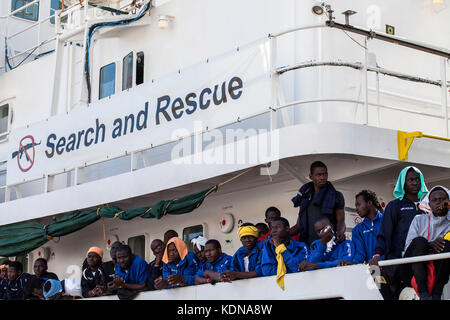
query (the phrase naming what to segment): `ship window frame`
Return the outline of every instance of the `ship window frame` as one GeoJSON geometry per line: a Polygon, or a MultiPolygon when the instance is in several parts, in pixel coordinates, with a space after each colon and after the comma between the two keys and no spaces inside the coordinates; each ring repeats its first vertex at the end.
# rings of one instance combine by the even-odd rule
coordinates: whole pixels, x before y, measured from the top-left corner
{"type": "Polygon", "coordinates": [[[194,225],[183,228],[182,234],[182,238],[183,240],[186,244],[189,252],[193,251],[193,245],[191,241],[193,239],[199,236],[205,236],[206,229],[204,224],[198,224],[194,225]],[[198,233],[200,233],[199,231],[193,232],[191,232],[191,230],[200,227],[201,227],[201,234],[198,233]],[[191,236],[191,234],[195,234],[195,236],[191,236]]]}
{"type": "Polygon", "coordinates": [[[14,261],[18,261],[18,262],[22,263],[23,269],[24,274],[25,272],[28,273],[29,271],[30,258],[28,254],[24,254],[22,255],[16,256],[14,261]]]}
{"type": "MultiPolygon", "coordinates": [[[[5,107],[7,108],[7,112],[8,112],[7,116],[6,130],[2,132],[0,132],[0,144],[4,142],[8,141],[8,136],[11,128],[10,128],[12,120],[12,109],[11,102],[6,100],[2,101],[0,101],[0,115],[1,113],[1,109],[5,107]]],[[[5,117],[0,117],[0,119],[3,119],[5,117]]]]}
{"type": "Polygon", "coordinates": [[[2,203],[6,202],[6,190],[7,184],[6,180],[7,168],[7,160],[2,160],[4,161],[0,161],[0,203],[2,203]]]}
{"type": "Polygon", "coordinates": [[[134,55],[132,50],[130,53],[129,53],[123,58],[122,63],[122,91],[128,90],[129,89],[133,87],[133,61],[134,55]],[[129,84],[129,86],[127,86],[128,79],[130,79],[129,84]],[[128,74],[127,76],[126,71],[125,69],[127,67],[128,74]],[[129,59],[129,61],[125,60],[129,59]],[[131,60],[130,58],[131,55],[131,60]]]}
{"type": "Polygon", "coordinates": [[[146,240],[147,238],[145,234],[142,234],[134,236],[128,238],[127,240],[127,244],[131,249],[133,254],[136,254],[141,258],[145,260],[146,258],[146,240]],[[133,244],[130,244],[130,239],[143,240],[143,243],[141,243],[143,251],[143,255],[138,254],[135,249],[133,244]]]}
{"type": "MultiPolygon", "coordinates": [[[[13,16],[19,18],[31,21],[38,21],[39,19],[39,7],[40,3],[39,2],[32,5],[21,11],[14,14],[13,16]]],[[[20,8],[28,4],[34,0],[11,0],[11,13],[20,8]],[[20,1],[21,5],[17,5],[20,1]]]]}
{"type": "Polygon", "coordinates": [[[99,100],[109,97],[115,94],[116,80],[116,62],[112,62],[100,68],[99,75],[99,100]],[[102,97],[102,79],[103,81],[103,91],[105,91],[104,87],[106,82],[104,81],[105,75],[105,74],[104,70],[110,66],[114,66],[114,69],[112,73],[113,75],[113,83],[111,87],[113,91],[109,94],[104,94],[102,97]],[[102,75],[103,72],[103,77],[102,75]]]}
{"type": "Polygon", "coordinates": [[[136,86],[140,85],[140,84],[144,83],[144,75],[145,59],[145,55],[143,51],[141,51],[136,53],[136,77],[135,82],[136,86]]]}

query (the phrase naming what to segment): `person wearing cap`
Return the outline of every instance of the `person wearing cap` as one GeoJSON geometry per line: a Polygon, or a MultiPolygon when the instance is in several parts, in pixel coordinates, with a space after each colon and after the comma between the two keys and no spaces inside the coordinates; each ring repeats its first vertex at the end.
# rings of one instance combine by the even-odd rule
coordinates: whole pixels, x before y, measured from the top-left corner
{"type": "Polygon", "coordinates": [[[204,252],[205,246],[208,239],[202,236],[197,237],[191,240],[191,241],[193,245],[195,255],[195,259],[197,264],[197,269],[204,269],[205,264],[207,260],[205,255],[204,252]]]}
{"type": "MultiPolygon", "coordinates": [[[[376,241],[375,252],[368,265],[378,265],[378,261],[384,256],[383,260],[397,259],[402,257],[409,228],[415,216],[426,213],[419,208],[419,200],[428,193],[424,180],[423,175],[419,169],[412,166],[408,166],[401,170],[393,194],[396,199],[389,202],[386,207],[376,241]]],[[[388,300],[397,300],[400,293],[406,285],[402,281],[399,269],[399,265],[381,267],[381,273],[380,290],[384,298],[388,300]]]]}
{"type": "Polygon", "coordinates": [[[155,288],[159,290],[166,288],[173,288],[183,286],[193,285],[195,280],[195,275],[197,271],[197,265],[195,261],[195,254],[191,252],[189,253],[186,245],[179,237],[172,237],[167,243],[162,260],[163,262],[163,271],[162,276],[155,280],[155,288]]]}
{"type": "Polygon", "coordinates": [[[104,272],[102,267],[103,251],[100,247],[91,247],[87,252],[86,256],[87,266],[86,268],[83,268],[81,280],[82,296],[85,298],[89,297],[102,296],[106,290],[106,281],[104,272]]]}
{"type": "Polygon", "coordinates": [[[262,276],[261,264],[262,242],[258,240],[258,229],[252,223],[244,223],[238,230],[238,235],[242,244],[242,246],[237,250],[232,259],[231,270],[228,270],[221,273],[221,278],[225,281],[230,282],[236,279],[247,279],[262,276]]]}
{"type": "Polygon", "coordinates": [[[72,279],[68,278],[63,280],[50,279],[45,282],[42,288],[42,294],[38,288],[33,288],[34,294],[35,294],[46,300],[72,300],[83,296],[82,295],[81,284],[79,280],[72,279]]]}
{"type": "Polygon", "coordinates": [[[125,289],[131,291],[141,291],[146,288],[148,277],[148,265],[146,261],[137,255],[132,253],[131,249],[128,245],[122,244],[116,249],[117,262],[114,280],[108,284],[108,290],[125,289]]]}
{"type": "Polygon", "coordinates": [[[211,239],[206,242],[205,247],[205,255],[207,259],[203,271],[202,269],[198,269],[195,280],[195,284],[213,283],[219,282],[224,280],[220,276],[220,274],[227,270],[231,270],[231,263],[232,257],[227,254],[222,252],[221,246],[219,241],[215,239],[211,239]]]}

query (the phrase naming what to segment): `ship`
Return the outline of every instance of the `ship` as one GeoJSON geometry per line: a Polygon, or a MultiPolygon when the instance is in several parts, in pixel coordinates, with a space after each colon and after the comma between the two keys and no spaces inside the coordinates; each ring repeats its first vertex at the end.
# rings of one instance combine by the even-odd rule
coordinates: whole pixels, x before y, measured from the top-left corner
{"type": "MultiPolygon", "coordinates": [[[[355,194],[366,188],[375,191],[383,208],[390,200],[399,172],[410,164],[422,170],[427,186],[450,185],[450,138],[448,104],[450,64],[450,8],[447,0],[429,0],[393,1],[374,1],[214,0],[65,0],[0,1],[0,226],[11,226],[18,241],[0,248],[4,259],[21,261],[26,272],[33,273],[33,262],[40,257],[48,260],[48,269],[62,278],[79,279],[86,251],[93,246],[102,247],[107,258],[111,244],[120,240],[148,262],[154,259],[149,244],[173,228],[192,250],[191,240],[200,235],[221,241],[223,252],[232,255],[241,245],[236,229],[245,222],[264,222],[264,211],[276,205],[292,226],[297,222],[298,210],[291,201],[301,185],[309,182],[309,167],[313,161],[323,161],[328,167],[329,180],[345,197],[346,238],[351,239],[351,229],[361,221],[354,207],[355,194]],[[81,217],[90,217],[68,230],[57,226],[81,217]]],[[[311,299],[382,300],[371,267],[360,264],[285,275],[285,291],[278,286],[274,276],[140,293],[135,299],[152,300],[220,300],[238,296],[241,300],[288,300],[311,299]]],[[[450,299],[450,285],[445,285],[443,299],[450,299]]],[[[114,295],[89,299],[119,299],[114,295]]],[[[404,263],[399,258],[390,264],[404,263]]]]}

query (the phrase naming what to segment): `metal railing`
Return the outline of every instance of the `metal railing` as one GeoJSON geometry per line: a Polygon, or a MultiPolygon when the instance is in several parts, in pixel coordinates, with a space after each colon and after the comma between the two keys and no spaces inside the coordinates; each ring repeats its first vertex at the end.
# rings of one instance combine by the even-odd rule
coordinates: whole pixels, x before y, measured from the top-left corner
{"type": "Polygon", "coordinates": [[[446,259],[450,259],[450,253],[437,253],[439,254],[434,254],[419,256],[411,257],[386,260],[379,261],[378,264],[381,267],[406,264],[413,263],[430,261],[446,259]]]}
{"type": "MultiPolygon", "coordinates": [[[[5,56],[5,59],[10,60],[26,54],[37,50],[37,55],[41,54],[41,48],[45,45],[51,42],[56,40],[56,36],[51,36],[46,39],[41,40],[42,32],[42,25],[54,17],[55,15],[49,14],[46,18],[41,18],[41,14],[37,15],[39,16],[38,21],[34,22],[30,22],[31,24],[12,34],[8,34],[8,29],[9,19],[13,17],[16,14],[25,10],[31,6],[36,4],[40,4],[41,0],[35,0],[11,12],[7,15],[0,18],[6,19],[6,25],[5,29],[6,31],[4,37],[6,40],[6,44],[18,36],[23,34],[28,31],[32,29],[37,28],[36,44],[14,55],[10,56],[5,56]]],[[[56,10],[50,8],[50,11],[52,11],[56,14],[56,10]]],[[[8,67],[4,70],[8,72],[8,67]]],[[[5,41],[2,38],[1,41],[5,41]]],[[[39,5],[39,10],[41,7],[39,5]]]]}

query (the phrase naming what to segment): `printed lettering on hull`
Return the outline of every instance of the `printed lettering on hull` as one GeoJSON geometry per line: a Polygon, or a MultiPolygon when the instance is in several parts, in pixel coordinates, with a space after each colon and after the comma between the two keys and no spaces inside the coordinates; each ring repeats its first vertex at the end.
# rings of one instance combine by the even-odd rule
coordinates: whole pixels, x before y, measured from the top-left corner
{"type": "Polygon", "coordinates": [[[208,60],[148,82],[129,90],[120,92],[108,99],[102,99],[89,105],[76,108],[67,113],[57,115],[23,128],[16,128],[10,131],[8,146],[12,158],[7,161],[7,184],[15,184],[35,179],[58,172],[71,170],[85,163],[98,162],[165,143],[170,139],[176,140],[176,133],[181,129],[192,134],[199,129],[195,126],[200,120],[205,128],[214,129],[250,116],[267,109],[271,102],[271,84],[268,63],[270,54],[265,39],[234,51],[208,60]]]}

